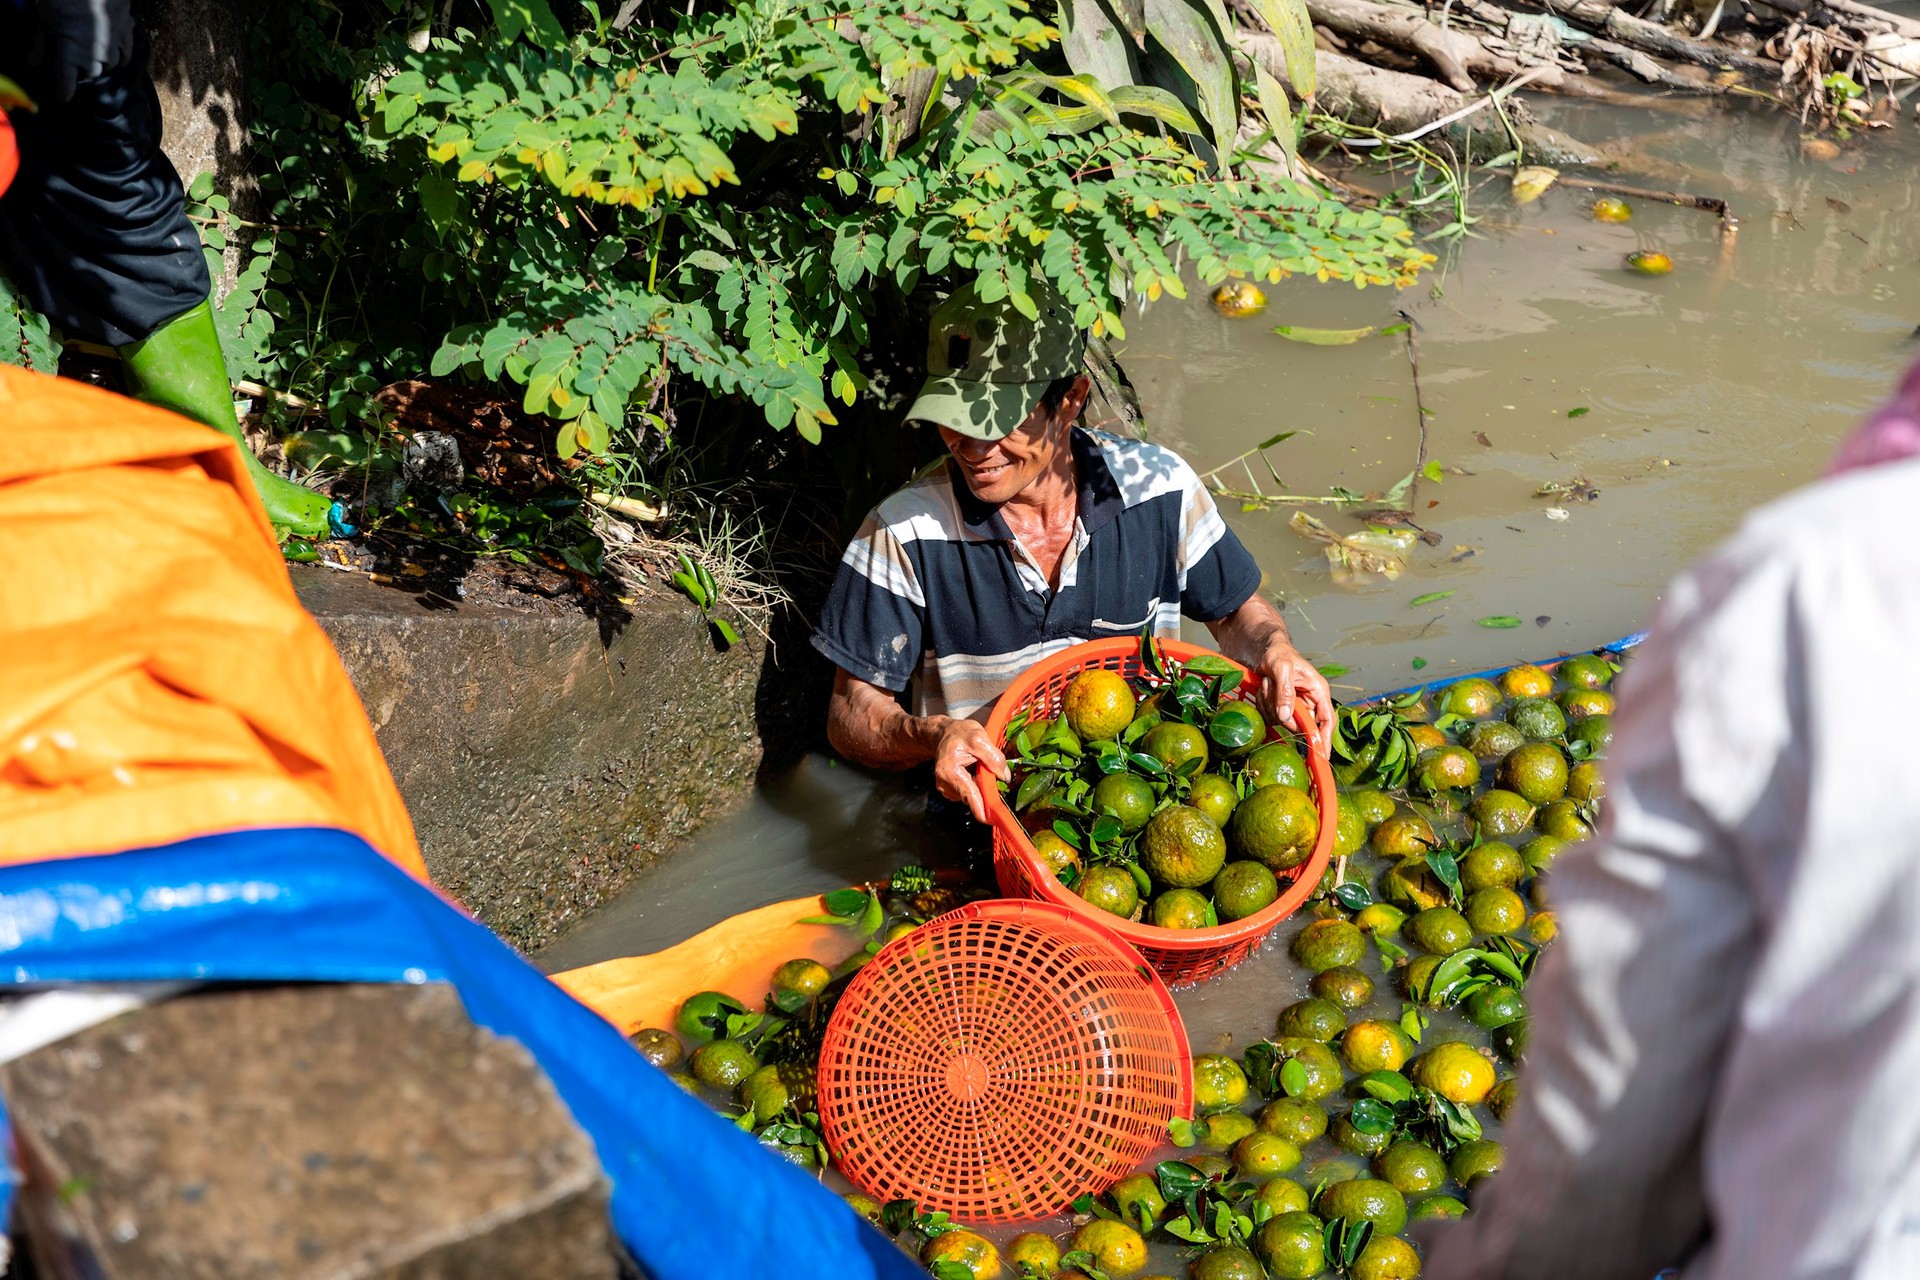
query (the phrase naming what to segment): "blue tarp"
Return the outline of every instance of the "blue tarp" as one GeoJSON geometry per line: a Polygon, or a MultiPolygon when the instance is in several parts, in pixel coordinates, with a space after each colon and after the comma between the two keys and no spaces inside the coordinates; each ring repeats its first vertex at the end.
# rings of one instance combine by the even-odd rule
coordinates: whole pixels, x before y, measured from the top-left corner
{"type": "Polygon", "coordinates": [[[529,1048],[593,1143],[613,1186],[611,1219],[620,1238],[653,1280],[775,1275],[797,1280],[925,1280],[922,1270],[810,1175],[767,1151],[644,1061],[615,1029],[548,981],[498,938],[351,835],[327,828],[234,832],[142,850],[0,868],[0,981],[16,985],[160,980],[451,983],[476,1022],[529,1048]]]}

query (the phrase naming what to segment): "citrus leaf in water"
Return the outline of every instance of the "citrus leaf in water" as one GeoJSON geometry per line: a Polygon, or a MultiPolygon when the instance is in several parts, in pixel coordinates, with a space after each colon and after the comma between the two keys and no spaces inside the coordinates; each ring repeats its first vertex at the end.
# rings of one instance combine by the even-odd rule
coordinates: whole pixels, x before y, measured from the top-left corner
{"type": "Polygon", "coordinates": [[[1412,606],[1416,607],[1446,599],[1456,593],[1452,590],[1425,593],[1416,597],[1410,602],[1412,606]]]}
{"type": "Polygon", "coordinates": [[[858,889],[844,889],[830,892],[825,895],[823,900],[827,911],[833,915],[849,919],[857,918],[867,905],[870,895],[865,891],[858,889]]]}
{"type": "Polygon", "coordinates": [[[1339,885],[1333,890],[1333,895],[1347,911],[1359,911],[1372,904],[1371,894],[1365,885],[1357,882],[1347,882],[1339,885]]]}
{"type": "Polygon", "coordinates": [[[1411,660],[1411,666],[1413,670],[1418,671],[1424,669],[1428,664],[1426,659],[1417,656],[1411,660]]]}
{"type": "Polygon", "coordinates": [[[1590,412],[1590,408],[1582,406],[1568,410],[1566,416],[1570,419],[1574,419],[1582,417],[1586,415],[1590,412]]]}
{"type": "Polygon", "coordinates": [[[1282,1066],[1279,1075],[1280,1082],[1283,1090],[1288,1096],[1297,1097],[1307,1091],[1310,1081],[1305,1068],[1297,1059],[1288,1058],[1282,1066]]]}
{"type": "Polygon", "coordinates": [[[1319,665],[1318,669],[1323,677],[1334,679],[1348,674],[1350,669],[1342,664],[1334,663],[1327,663],[1319,665]]]}
{"type": "Polygon", "coordinates": [[[1412,1100],[1414,1093],[1413,1087],[1406,1077],[1395,1071],[1379,1070],[1358,1078],[1357,1084],[1370,1098],[1393,1104],[1403,1103],[1412,1100]]]}
{"type": "Polygon", "coordinates": [[[1376,1098],[1367,1097],[1355,1102],[1349,1114],[1349,1124],[1358,1132],[1370,1135],[1390,1134],[1395,1125],[1395,1118],[1390,1107],[1376,1098]]]}
{"type": "Polygon", "coordinates": [[[1339,330],[1287,325],[1280,325],[1273,328],[1274,333],[1290,340],[1313,345],[1330,346],[1353,344],[1380,331],[1376,326],[1339,330]]]}
{"type": "Polygon", "coordinates": [[[1517,617],[1509,615],[1483,617],[1477,620],[1477,625],[1492,629],[1509,629],[1518,628],[1521,624],[1521,620],[1517,617]]]}

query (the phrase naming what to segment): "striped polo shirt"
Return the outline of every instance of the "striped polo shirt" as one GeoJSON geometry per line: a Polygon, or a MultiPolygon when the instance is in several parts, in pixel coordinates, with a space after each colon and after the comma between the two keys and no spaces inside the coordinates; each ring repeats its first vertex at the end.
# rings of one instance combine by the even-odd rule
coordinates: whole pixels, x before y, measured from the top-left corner
{"type": "Polygon", "coordinates": [[[1225,523],[1199,477],[1179,456],[1163,447],[1074,428],[1070,436],[1078,484],[1077,524],[1055,590],[995,507],[975,498],[953,461],[935,467],[873,509],[844,555],[812,640],[817,649],[849,674],[896,693],[912,688],[908,706],[917,715],[970,716],[989,704],[1034,662],[1087,639],[1138,635],[1150,624],[1157,636],[1177,637],[1181,614],[1206,623],[1228,616],[1255,593],[1262,578],[1255,561],[1225,523]]]}

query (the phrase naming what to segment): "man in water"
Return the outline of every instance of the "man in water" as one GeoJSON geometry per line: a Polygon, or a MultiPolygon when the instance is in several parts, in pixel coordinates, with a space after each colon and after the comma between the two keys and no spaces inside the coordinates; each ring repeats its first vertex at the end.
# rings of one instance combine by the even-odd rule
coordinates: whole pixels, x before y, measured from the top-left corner
{"type": "Polygon", "coordinates": [[[1038,317],[1026,317],[1009,302],[985,303],[969,285],[943,303],[933,317],[926,384],[906,416],[936,426],[950,456],[871,511],[843,558],[812,643],[838,666],[828,719],[828,739],[849,760],[897,770],[931,762],[938,792],[986,819],[975,767],[1007,779],[1007,762],[982,725],[994,702],[1013,680],[1041,659],[1084,640],[1152,633],[1174,638],[1183,614],[1206,625],[1223,652],[1263,676],[1262,706],[1271,718],[1293,726],[1299,700],[1323,728],[1333,715],[1327,682],[1294,648],[1279,610],[1260,594],[1261,573],[1189,465],[1165,448],[1076,427],[1092,386],[1084,368],[1085,338],[1060,297],[1035,291],[1038,317]]]}
{"type": "Polygon", "coordinates": [[[1834,476],[1757,511],[1728,543],[1677,580],[1625,676],[1607,772],[1609,799],[1599,838],[1560,856],[1551,877],[1561,934],[1528,987],[1533,1027],[1518,1103],[1507,1130],[1508,1159],[1463,1222],[1433,1226],[1427,1280],[1645,1280],[1671,1265],[1687,1280],[1907,1280],[1920,1274],[1920,963],[1920,789],[1913,781],[1913,732],[1899,691],[1920,632],[1920,586],[1910,508],[1920,484],[1920,365],[1891,403],[1842,449],[1834,476]]]}

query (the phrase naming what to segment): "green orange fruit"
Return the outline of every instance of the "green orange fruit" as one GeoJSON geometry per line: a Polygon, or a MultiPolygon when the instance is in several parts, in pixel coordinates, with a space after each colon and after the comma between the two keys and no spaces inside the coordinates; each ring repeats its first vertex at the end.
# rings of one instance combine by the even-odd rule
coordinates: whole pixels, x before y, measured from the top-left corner
{"type": "Polygon", "coordinates": [[[1311,797],[1304,791],[1283,783],[1260,787],[1240,802],[1227,827],[1237,855],[1257,861],[1275,871],[1289,869],[1308,861],[1319,834],[1319,814],[1311,797]]]}
{"type": "MultiPolygon", "coordinates": [[[[1210,883],[1225,865],[1227,848],[1224,834],[1201,811],[1186,805],[1173,805],[1158,812],[1145,826],[1138,840],[1140,865],[1158,882],[1174,888],[1199,888],[1210,883]]],[[[1251,800],[1250,796],[1235,813],[1235,822],[1251,800]]]]}

